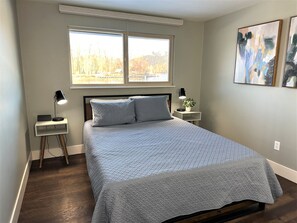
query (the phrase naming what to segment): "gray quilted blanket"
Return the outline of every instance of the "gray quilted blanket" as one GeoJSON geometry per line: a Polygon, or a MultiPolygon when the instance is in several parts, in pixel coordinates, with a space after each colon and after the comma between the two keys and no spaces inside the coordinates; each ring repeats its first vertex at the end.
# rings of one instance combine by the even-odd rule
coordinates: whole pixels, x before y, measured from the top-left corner
{"type": "Polygon", "coordinates": [[[147,222],[161,222],[182,215],[191,214],[195,212],[220,208],[233,202],[245,200],[252,200],[267,203],[273,203],[277,197],[282,196],[282,190],[275,175],[266,160],[255,152],[237,143],[176,118],[171,120],[149,122],[103,127],[92,127],[90,120],[84,124],[84,144],[86,152],[88,170],[96,203],[93,215],[92,222],[142,223],[147,222]]]}

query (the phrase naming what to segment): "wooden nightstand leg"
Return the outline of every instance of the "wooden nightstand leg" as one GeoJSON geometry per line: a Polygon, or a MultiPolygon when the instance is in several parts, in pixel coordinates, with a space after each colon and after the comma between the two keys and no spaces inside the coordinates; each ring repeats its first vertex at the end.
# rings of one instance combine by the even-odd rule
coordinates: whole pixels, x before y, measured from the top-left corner
{"type": "Polygon", "coordinates": [[[64,135],[58,135],[59,140],[64,154],[65,158],[67,164],[69,164],[68,155],[67,148],[65,140],[64,135]]]}
{"type": "Polygon", "coordinates": [[[42,168],[42,164],[44,156],[44,152],[45,148],[46,138],[48,136],[41,136],[40,147],[40,161],[39,168],[42,168]]]}

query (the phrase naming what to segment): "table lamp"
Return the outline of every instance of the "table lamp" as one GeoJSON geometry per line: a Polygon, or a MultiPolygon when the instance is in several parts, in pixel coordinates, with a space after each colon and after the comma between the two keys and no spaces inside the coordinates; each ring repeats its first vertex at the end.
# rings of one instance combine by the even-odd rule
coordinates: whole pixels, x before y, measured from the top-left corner
{"type": "MultiPolygon", "coordinates": [[[[180,88],[179,94],[179,98],[182,102],[185,98],[186,100],[186,96],[185,89],[184,88],[180,88]]],[[[178,108],[177,111],[185,111],[185,109],[183,108],[178,108]]]]}
{"type": "Polygon", "coordinates": [[[62,117],[57,117],[56,112],[56,104],[61,105],[65,104],[66,102],[67,104],[67,100],[64,95],[62,91],[60,90],[59,90],[55,92],[54,99],[54,118],[51,120],[56,121],[61,121],[65,119],[62,117]]]}

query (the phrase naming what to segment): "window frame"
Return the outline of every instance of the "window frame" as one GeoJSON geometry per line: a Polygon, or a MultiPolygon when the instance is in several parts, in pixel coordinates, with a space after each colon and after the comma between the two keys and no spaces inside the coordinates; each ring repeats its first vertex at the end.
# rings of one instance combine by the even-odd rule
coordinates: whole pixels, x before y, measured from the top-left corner
{"type": "Polygon", "coordinates": [[[174,35],[152,34],[148,33],[130,32],[122,31],[118,30],[104,29],[100,29],[84,27],[79,27],[69,26],[68,29],[69,62],[70,84],[70,88],[74,89],[77,88],[116,88],[139,87],[173,87],[173,75],[174,45],[174,35]],[[122,35],[123,39],[123,66],[124,84],[73,84],[72,72],[72,68],[70,38],[70,31],[75,31],[89,33],[109,34],[122,35]],[[165,39],[169,40],[168,69],[168,81],[164,82],[157,81],[151,82],[129,82],[129,61],[128,48],[129,50],[128,41],[128,36],[135,37],[153,38],[160,39],[165,39]]]}

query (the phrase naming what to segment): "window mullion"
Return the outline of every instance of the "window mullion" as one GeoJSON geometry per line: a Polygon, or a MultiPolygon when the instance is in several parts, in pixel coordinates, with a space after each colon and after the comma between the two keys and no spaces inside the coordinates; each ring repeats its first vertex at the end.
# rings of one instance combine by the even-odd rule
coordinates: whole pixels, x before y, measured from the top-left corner
{"type": "Polygon", "coordinates": [[[124,50],[124,54],[123,52],[124,58],[124,83],[125,85],[129,83],[129,73],[128,75],[129,70],[128,68],[129,64],[128,49],[128,34],[126,33],[123,34],[123,38],[124,44],[123,43],[124,50]]]}

